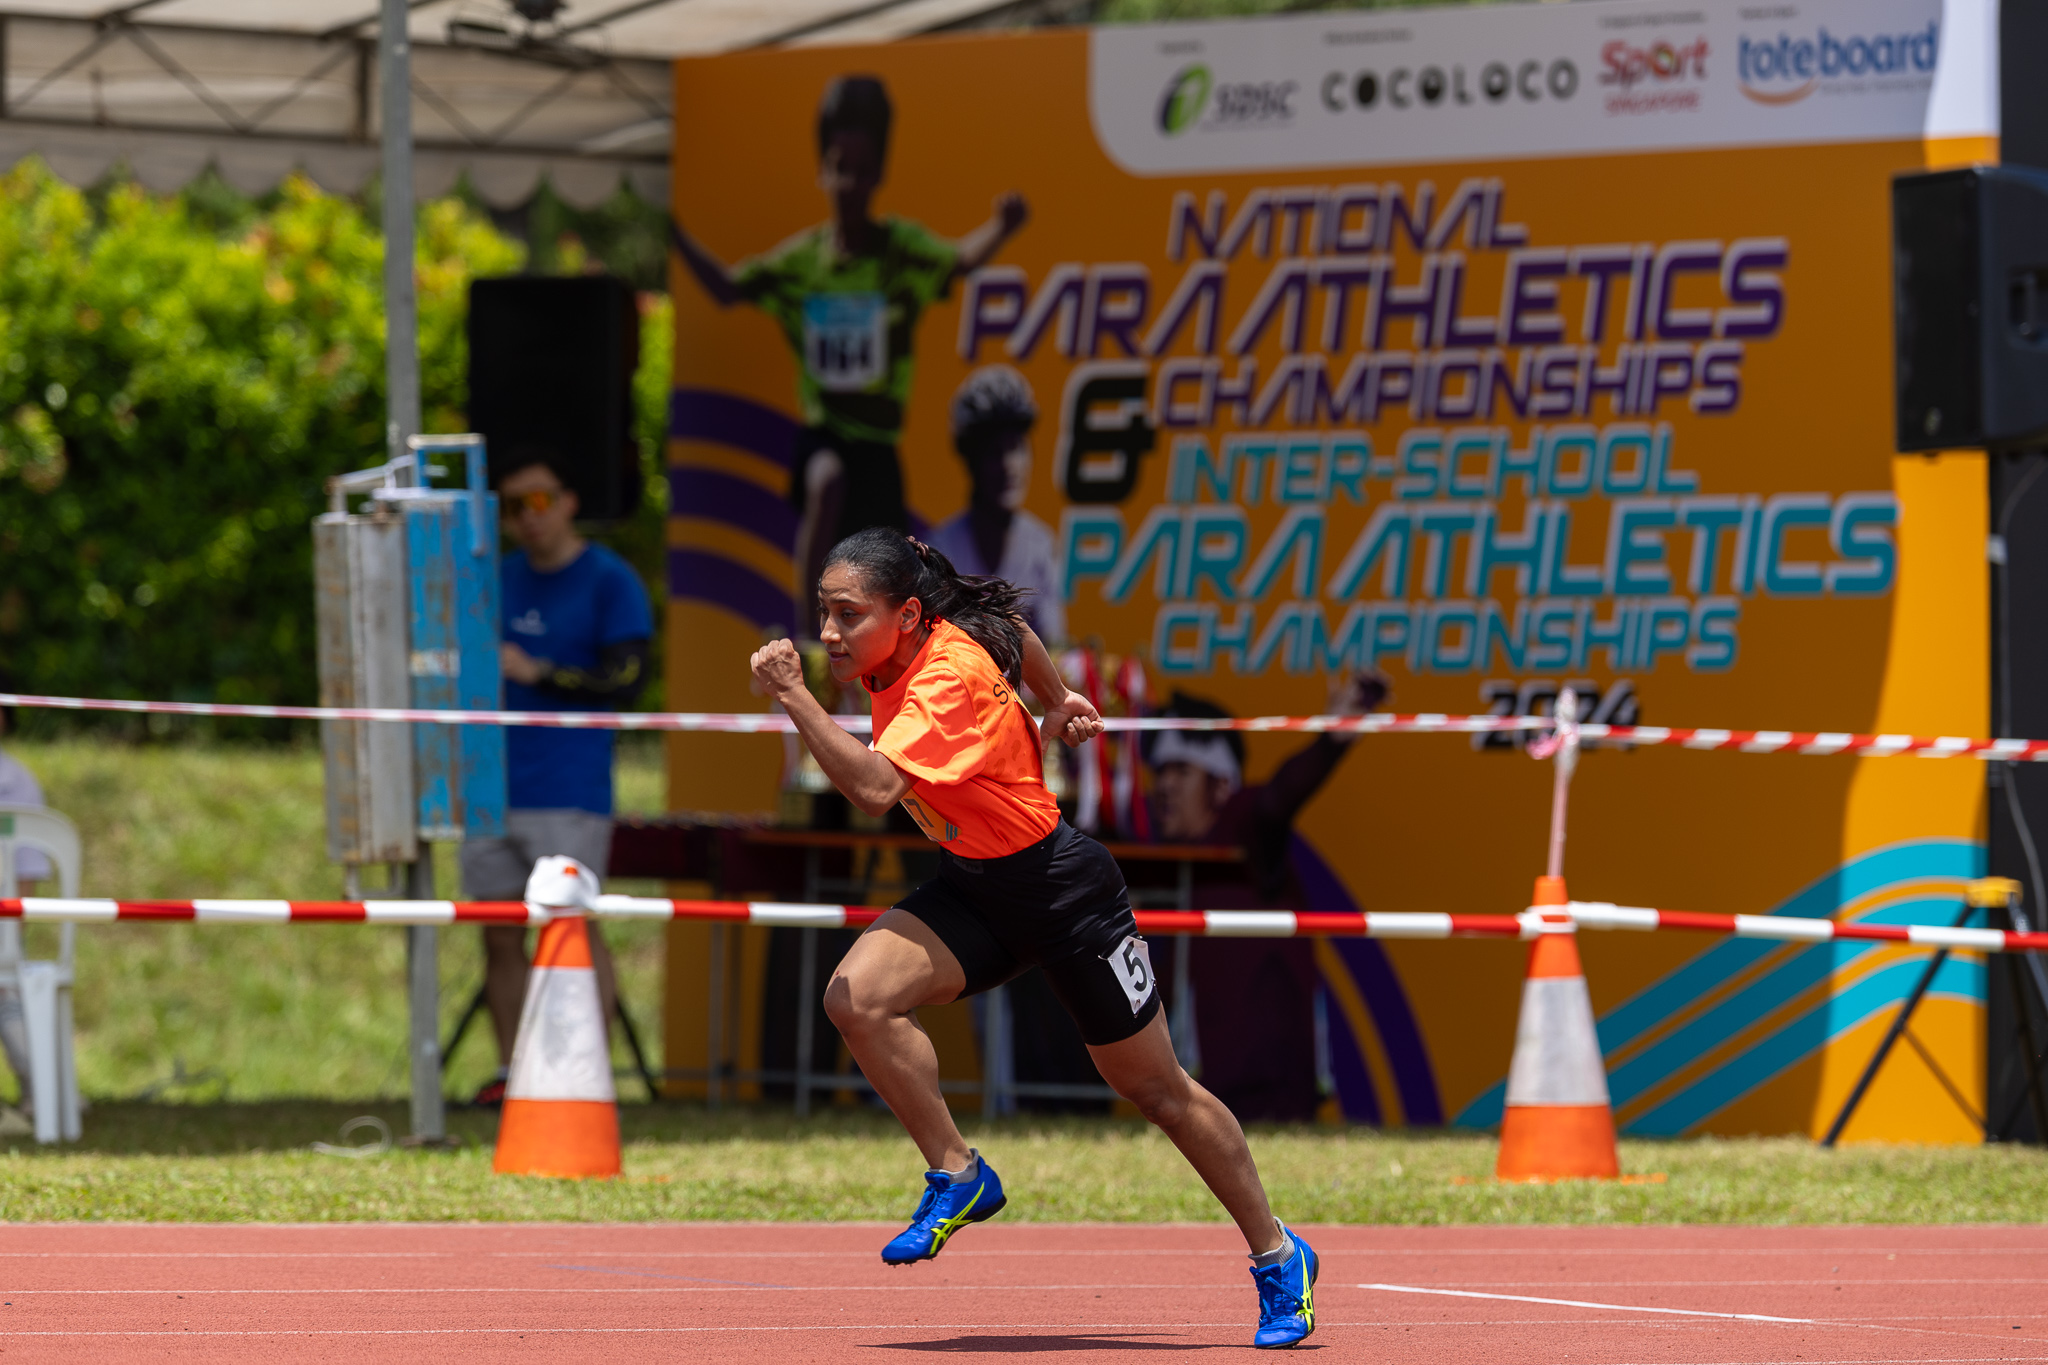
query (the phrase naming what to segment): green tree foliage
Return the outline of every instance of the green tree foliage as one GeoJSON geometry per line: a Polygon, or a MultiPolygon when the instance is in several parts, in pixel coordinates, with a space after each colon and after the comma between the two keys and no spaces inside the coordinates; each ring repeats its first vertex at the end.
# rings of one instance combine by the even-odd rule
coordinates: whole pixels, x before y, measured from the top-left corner
{"type": "Polygon", "coordinates": [[[1489,0],[1100,0],[1093,14],[1098,23],[1139,23],[1253,16],[1295,12],[1401,8],[1424,4],[1463,3],[1485,3],[1489,0]]]}
{"type": "MultiPolygon", "coordinates": [[[[0,654],[27,686],[74,695],[203,697],[233,701],[307,701],[315,691],[308,521],[321,510],[325,476],[382,458],[383,393],[382,239],[356,206],[295,179],[242,229],[224,233],[184,200],[118,184],[98,207],[31,161],[0,177],[0,638],[0,654]]],[[[463,314],[469,277],[517,269],[521,251],[453,200],[424,206],[417,240],[423,396],[429,428],[461,428],[465,365],[463,314]]]]}
{"type": "MultiPolygon", "coordinates": [[[[0,662],[28,689],[76,695],[169,697],[245,702],[308,702],[316,692],[308,522],[324,508],[324,478],[383,459],[382,238],[363,206],[295,179],[259,205],[205,181],[176,196],[154,196],[129,183],[90,195],[66,186],[33,160],[0,177],[0,662]]],[[[470,279],[520,269],[526,250],[458,198],[421,206],[416,249],[424,419],[428,430],[465,430],[465,306],[470,279]]],[[[650,296],[643,307],[648,361],[640,387],[651,485],[648,512],[615,536],[644,570],[659,572],[660,428],[666,400],[667,300],[650,296]]]]}

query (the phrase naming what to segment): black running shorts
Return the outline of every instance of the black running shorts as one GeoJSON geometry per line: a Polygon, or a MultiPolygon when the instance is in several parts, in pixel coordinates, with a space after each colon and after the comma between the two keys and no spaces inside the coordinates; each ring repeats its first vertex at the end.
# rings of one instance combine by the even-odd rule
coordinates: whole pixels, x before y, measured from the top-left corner
{"type": "Polygon", "coordinates": [[[1090,1045],[1101,1046],[1129,1039],[1148,1025],[1161,1007],[1145,941],[1138,936],[1122,872],[1104,846],[1062,822],[1044,840],[1016,853],[993,859],[967,859],[943,852],[940,875],[912,892],[898,906],[927,924],[958,960],[966,977],[965,997],[1002,985],[1034,966],[1043,968],[1053,989],[1090,1045]]]}
{"type": "Polygon", "coordinates": [[[903,493],[903,483],[898,449],[893,444],[847,439],[818,426],[799,430],[793,452],[789,501],[800,518],[808,500],[808,464],[820,451],[829,450],[839,456],[843,471],[840,508],[837,524],[829,528],[832,544],[870,526],[888,526],[908,532],[910,524],[903,493]]]}

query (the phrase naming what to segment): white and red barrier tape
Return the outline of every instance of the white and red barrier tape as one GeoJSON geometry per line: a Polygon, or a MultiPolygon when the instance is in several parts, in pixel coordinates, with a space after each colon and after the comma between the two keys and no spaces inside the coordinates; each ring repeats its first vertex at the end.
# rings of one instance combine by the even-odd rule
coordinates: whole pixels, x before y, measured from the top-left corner
{"type": "MultiPolygon", "coordinates": [[[[783,713],[550,711],[475,711],[398,708],[344,708],[77,698],[0,693],[0,705],[44,709],[260,719],[291,719],[723,733],[792,733],[795,724],[783,713]]],[[[1178,717],[1106,718],[1110,730],[1199,730],[1476,733],[1548,729],[1554,723],[1547,718],[1488,715],[1374,714],[1363,716],[1260,717],[1223,719],[1178,717]]],[[[870,729],[869,716],[833,716],[842,727],[858,732],[870,729]]]]}
{"type": "MultiPolygon", "coordinates": [[[[1533,908],[1517,915],[1246,910],[1143,910],[1135,912],[1140,932],[1218,937],[1361,937],[1381,939],[1528,938],[1572,929],[1697,931],[1795,942],[1876,941],[1985,952],[2048,951],[2048,934],[1933,926],[1890,925],[1772,916],[1708,914],[1621,906],[1595,902],[1573,902],[1562,910],[1533,908]]],[[[30,898],[0,899],[0,918],[38,922],[366,923],[390,925],[524,924],[545,922],[551,911],[523,903],[383,900],[360,902],[208,899],[166,900],[30,898]]],[[[591,907],[596,918],[725,922],[771,927],[858,928],[875,922],[885,907],[763,902],[704,901],[604,895],[591,907]]]]}
{"type": "MultiPolygon", "coordinates": [[[[331,720],[713,733],[790,733],[795,725],[781,713],[545,711],[469,711],[398,708],[339,708],[74,698],[0,692],[0,705],[45,709],[261,719],[331,720]]],[[[1615,725],[1583,722],[1573,727],[1581,739],[1619,745],[1815,755],[1966,757],[2004,761],[2048,761],[2048,741],[1840,732],[1807,732],[1615,725]]],[[[1159,717],[1109,717],[1104,722],[1109,731],[1203,731],[1377,733],[1486,733],[1553,730],[1557,724],[1551,717],[1423,713],[1399,714],[1377,713],[1363,716],[1159,717]]],[[[868,716],[833,717],[849,731],[868,730],[868,716]]]]}
{"type": "Polygon", "coordinates": [[[1989,952],[2048,951],[2048,933],[1919,925],[1895,925],[1796,917],[1716,914],[1620,906],[1608,903],[1574,901],[1565,907],[1576,927],[1587,929],[1648,931],[1671,930],[1706,932],[1742,937],[1798,942],[1856,941],[1901,942],[1918,946],[1989,952]]]}
{"type": "MultiPolygon", "coordinates": [[[[553,917],[550,909],[517,902],[465,902],[430,900],[314,901],[204,899],[186,900],[136,900],[30,897],[0,900],[0,919],[16,918],[29,922],[185,922],[258,924],[355,922],[390,925],[537,924],[553,917]]],[[[1344,936],[1389,938],[1532,937],[1543,931],[1540,916],[1291,912],[1287,911],[1136,911],[1141,932],[1236,937],[1344,936]]],[[[685,900],[607,895],[596,898],[591,913],[602,919],[678,920],[739,923],[772,927],[857,928],[873,923],[887,907],[786,903],[685,900]]]]}

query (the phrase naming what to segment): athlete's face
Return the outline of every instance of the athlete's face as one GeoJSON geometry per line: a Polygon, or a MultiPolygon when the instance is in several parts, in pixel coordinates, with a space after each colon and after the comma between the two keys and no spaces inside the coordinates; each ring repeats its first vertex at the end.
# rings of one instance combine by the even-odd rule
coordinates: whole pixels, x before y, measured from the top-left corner
{"type": "Polygon", "coordinates": [[[819,639],[825,647],[831,674],[842,686],[872,675],[883,687],[893,682],[914,655],[923,635],[922,606],[915,597],[895,606],[885,597],[870,591],[860,576],[846,565],[832,565],[821,576],[819,590],[819,639]]]}
{"type": "Polygon", "coordinates": [[[842,130],[831,135],[821,158],[819,181],[821,188],[833,198],[837,215],[844,220],[858,220],[866,218],[868,205],[882,178],[882,151],[875,138],[864,132],[842,130]]]}

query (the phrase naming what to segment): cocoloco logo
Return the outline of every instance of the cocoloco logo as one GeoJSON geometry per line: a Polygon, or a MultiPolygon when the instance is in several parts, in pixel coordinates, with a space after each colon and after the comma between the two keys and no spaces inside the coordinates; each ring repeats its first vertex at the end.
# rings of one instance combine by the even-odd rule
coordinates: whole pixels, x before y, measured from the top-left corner
{"type": "Polygon", "coordinates": [[[1371,110],[1382,102],[1396,109],[1460,105],[1569,101],[1577,92],[1581,78],[1577,67],[1570,59],[1561,57],[1547,62],[1535,59],[1489,62],[1470,70],[1461,64],[1393,68],[1383,76],[1377,71],[1331,72],[1324,77],[1319,90],[1323,105],[1335,113],[1350,109],[1371,110]]]}
{"type": "Polygon", "coordinates": [[[1930,21],[1924,30],[1892,34],[1839,35],[1822,26],[1813,36],[1794,37],[1781,31],[1775,38],[1740,37],[1737,56],[1740,89],[1750,100],[1769,105],[1785,105],[1800,101],[1822,89],[1867,78],[1918,78],[1931,81],[1939,56],[1939,21],[1930,21]]]}

